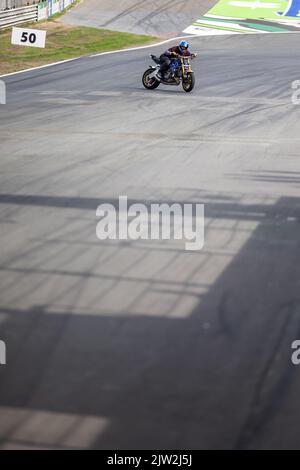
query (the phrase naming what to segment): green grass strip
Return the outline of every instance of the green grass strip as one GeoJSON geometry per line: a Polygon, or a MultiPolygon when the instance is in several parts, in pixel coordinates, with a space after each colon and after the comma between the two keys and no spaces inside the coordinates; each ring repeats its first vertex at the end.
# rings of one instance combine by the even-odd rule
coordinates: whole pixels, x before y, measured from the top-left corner
{"type": "Polygon", "coordinates": [[[31,47],[11,45],[11,28],[0,31],[0,74],[8,73],[49,63],[87,55],[144,45],[156,42],[159,40],[155,36],[138,35],[87,27],[81,27],[66,25],[58,21],[47,21],[43,23],[36,23],[24,26],[47,31],[46,47],[43,49],[31,47]]]}

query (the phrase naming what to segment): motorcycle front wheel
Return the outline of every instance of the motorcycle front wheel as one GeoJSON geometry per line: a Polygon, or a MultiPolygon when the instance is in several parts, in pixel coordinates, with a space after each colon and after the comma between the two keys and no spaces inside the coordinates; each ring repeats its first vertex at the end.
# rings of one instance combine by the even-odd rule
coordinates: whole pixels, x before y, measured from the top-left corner
{"type": "Polygon", "coordinates": [[[149,69],[144,72],[142,80],[143,86],[147,89],[154,89],[158,87],[160,83],[155,77],[151,77],[149,76],[153,73],[153,69],[149,69]]]}
{"type": "Polygon", "coordinates": [[[195,83],[195,78],[194,73],[189,73],[187,77],[185,78],[183,78],[182,85],[183,90],[186,92],[190,92],[194,89],[195,83]]]}

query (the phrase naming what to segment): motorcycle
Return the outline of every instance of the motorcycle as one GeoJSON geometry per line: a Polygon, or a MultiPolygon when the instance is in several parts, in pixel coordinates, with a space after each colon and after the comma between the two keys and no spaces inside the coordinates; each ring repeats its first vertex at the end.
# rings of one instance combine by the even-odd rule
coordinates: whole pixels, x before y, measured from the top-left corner
{"type": "Polygon", "coordinates": [[[150,65],[148,69],[144,72],[142,80],[143,84],[146,89],[152,90],[156,88],[161,84],[167,85],[178,86],[181,82],[182,87],[185,92],[190,92],[194,89],[195,83],[195,77],[191,67],[191,59],[195,58],[198,54],[193,54],[190,56],[180,56],[178,55],[173,58],[171,56],[171,61],[167,77],[163,78],[164,79],[159,78],[158,74],[160,67],[160,59],[151,53],[150,58],[157,64],[156,66],[150,65]]]}

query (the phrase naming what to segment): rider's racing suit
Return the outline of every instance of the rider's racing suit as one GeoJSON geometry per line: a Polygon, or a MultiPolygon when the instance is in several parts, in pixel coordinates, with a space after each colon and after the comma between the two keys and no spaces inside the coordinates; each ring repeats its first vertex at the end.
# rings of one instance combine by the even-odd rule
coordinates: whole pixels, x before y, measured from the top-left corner
{"type": "Polygon", "coordinates": [[[175,54],[183,56],[190,56],[192,55],[190,51],[188,50],[180,50],[179,46],[175,46],[171,48],[170,48],[166,51],[160,56],[160,61],[161,63],[159,73],[160,71],[161,76],[164,76],[165,73],[167,73],[171,62],[171,56],[175,54]]]}

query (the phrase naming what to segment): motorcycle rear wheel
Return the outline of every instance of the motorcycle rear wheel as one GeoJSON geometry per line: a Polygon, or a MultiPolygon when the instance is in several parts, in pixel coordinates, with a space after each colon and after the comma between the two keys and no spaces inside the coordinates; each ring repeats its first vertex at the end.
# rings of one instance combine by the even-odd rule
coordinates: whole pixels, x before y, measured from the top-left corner
{"type": "Polygon", "coordinates": [[[153,73],[153,69],[149,69],[144,72],[142,80],[143,86],[147,89],[154,89],[158,87],[160,83],[155,77],[150,78],[149,76],[153,73]]]}
{"type": "Polygon", "coordinates": [[[187,77],[183,79],[182,83],[182,87],[185,92],[190,92],[194,89],[195,83],[195,78],[194,73],[189,73],[187,77]]]}

